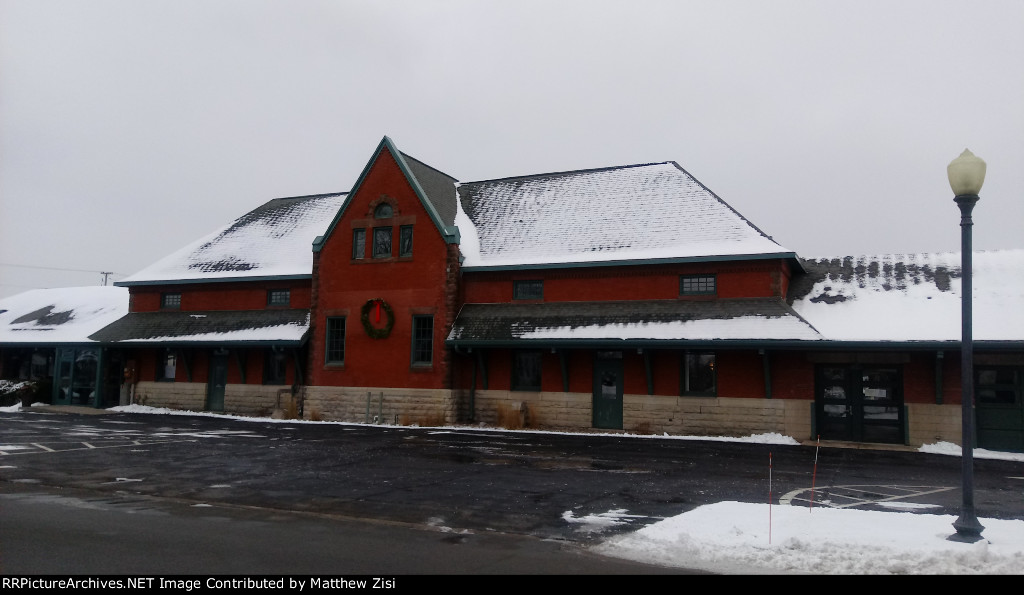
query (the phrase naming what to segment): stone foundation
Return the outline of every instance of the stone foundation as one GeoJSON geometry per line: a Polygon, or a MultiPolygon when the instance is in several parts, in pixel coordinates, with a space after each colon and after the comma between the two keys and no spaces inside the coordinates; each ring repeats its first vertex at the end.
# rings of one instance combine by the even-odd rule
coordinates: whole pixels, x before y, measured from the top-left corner
{"type": "Polygon", "coordinates": [[[402,389],[371,387],[350,388],[342,387],[306,387],[303,402],[303,419],[360,423],[378,423],[404,425],[439,426],[456,424],[457,403],[453,391],[445,389],[402,389]]]}
{"type": "MultiPolygon", "coordinates": [[[[500,390],[478,390],[473,393],[445,389],[419,389],[304,387],[294,396],[290,386],[227,385],[223,412],[237,415],[378,424],[437,426],[471,423],[495,427],[585,432],[598,431],[592,427],[592,397],[591,393],[527,392],[500,390]]],[[[816,438],[812,434],[813,400],[660,396],[626,394],[623,400],[623,429],[624,433],[705,436],[744,436],[776,432],[802,442],[816,438]]],[[[961,434],[960,405],[906,404],[909,446],[944,442],[960,443],[961,434]]],[[[205,410],[207,385],[203,383],[138,382],[132,403],[190,411],[205,410]]]]}
{"type": "MultiPolygon", "coordinates": [[[[765,433],[777,433],[806,439],[810,433],[811,402],[757,399],[659,396],[626,394],[623,399],[623,431],[628,433],[712,436],[742,436],[765,433]]],[[[474,421],[488,425],[506,425],[510,412],[522,411],[523,427],[554,430],[585,431],[592,429],[592,394],[585,393],[517,392],[500,390],[477,390],[474,396],[474,421]]]]}
{"type": "Polygon", "coordinates": [[[915,446],[940,442],[949,442],[961,444],[962,434],[962,408],[960,404],[915,404],[906,404],[906,412],[909,423],[909,437],[908,444],[915,446]]]}
{"type": "Polygon", "coordinates": [[[205,407],[207,383],[157,382],[148,382],[144,381],[136,384],[132,400],[133,404],[187,411],[203,411],[205,407]]]}
{"type": "MultiPolygon", "coordinates": [[[[299,402],[293,398],[291,386],[230,384],[226,386],[224,400],[224,413],[237,415],[257,417],[288,417],[289,411],[297,413],[299,402]]],[[[207,383],[157,382],[140,382],[136,385],[132,403],[186,411],[206,411],[207,383]]]]}

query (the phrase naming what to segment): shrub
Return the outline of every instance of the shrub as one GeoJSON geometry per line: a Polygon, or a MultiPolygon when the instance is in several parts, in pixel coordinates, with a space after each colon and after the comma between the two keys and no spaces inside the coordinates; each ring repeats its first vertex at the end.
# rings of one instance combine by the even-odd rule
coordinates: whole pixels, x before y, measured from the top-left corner
{"type": "Polygon", "coordinates": [[[503,428],[512,430],[521,429],[525,426],[525,422],[527,411],[527,406],[523,403],[518,403],[514,405],[502,403],[497,406],[497,425],[503,428]]]}
{"type": "Polygon", "coordinates": [[[27,406],[34,402],[37,392],[37,383],[32,381],[0,380],[0,406],[7,407],[19,403],[27,406]]]}

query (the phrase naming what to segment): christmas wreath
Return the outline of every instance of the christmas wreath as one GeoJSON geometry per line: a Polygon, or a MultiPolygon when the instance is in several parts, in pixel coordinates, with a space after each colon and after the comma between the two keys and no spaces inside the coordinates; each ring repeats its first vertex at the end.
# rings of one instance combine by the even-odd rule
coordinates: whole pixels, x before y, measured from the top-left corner
{"type": "Polygon", "coordinates": [[[367,301],[361,308],[361,322],[368,336],[375,339],[379,339],[388,337],[392,330],[394,323],[394,317],[393,310],[387,302],[380,298],[375,298],[367,301]],[[370,320],[371,311],[374,311],[375,322],[380,322],[381,312],[387,315],[385,325],[381,328],[375,327],[370,320]]]}

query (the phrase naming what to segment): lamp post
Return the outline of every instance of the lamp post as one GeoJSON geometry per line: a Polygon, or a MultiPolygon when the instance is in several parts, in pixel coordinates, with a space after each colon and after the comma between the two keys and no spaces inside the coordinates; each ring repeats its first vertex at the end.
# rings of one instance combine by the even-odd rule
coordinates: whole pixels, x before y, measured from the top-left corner
{"type": "Polygon", "coordinates": [[[947,166],[948,179],[955,196],[954,200],[961,211],[962,325],[961,360],[962,440],[962,503],[960,516],[953,523],[956,533],[948,538],[955,541],[974,542],[980,541],[983,528],[975,514],[973,490],[974,392],[972,323],[972,211],[979,198],[979,193],[984,181],[986,170],[986,163],[966,149],[947,166]]]}

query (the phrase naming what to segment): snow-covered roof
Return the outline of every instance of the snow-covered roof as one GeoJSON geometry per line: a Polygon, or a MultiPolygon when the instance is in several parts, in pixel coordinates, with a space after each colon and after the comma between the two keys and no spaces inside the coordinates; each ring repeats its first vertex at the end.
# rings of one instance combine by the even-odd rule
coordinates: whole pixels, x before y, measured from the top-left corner
{"type": "Polygon", "coordinates": [[[726,257],[793,257],[795,253],[779,245],[674,162],[656,163],[519,177],[460,184],[456,220],[462,239],[460,246],[465,267],[505,267],[726,257]]]}
{"type": "Polygon", "coordinates": [[[105,343],[174,345],[178,344],[199,345],[254,344],[299,345],[304,341],[309,331],[309,311],[304,309],[268,309],[262,310],[227,311],[163,311],[131,313],[96,333],[91,338],[105,343]]]}
{"type": "Polygon", "coordinates": [[[140,271],[115,283],[123,286],[178,282],[261,278],[272,277],[309,277],[312,273],[312,245],[315,238],[324,232],[344,200],[345,193],[274,199],[199,240],[188,245],[140,271]]]}
{"type": "Polygon", "coordinates": [[[823,339],[820,334],[780,299],[769,298],[697,301],[671,300],[586,302],[560,302],[513,304],[467,304],[462,308],[448,337],[448,342],[457,345],[503,345],[539,343],[581,342],[613,346],[627,342],[660,343],[734,341],[815,341],[823,339]]]}
{"type": "MultiPolygon", "coordinates": [[[[842,341],[961,341],[961,253],[943,253],[803,259],[802,263],[808,274],[794,279],[790,294],[793,309],[810,322],[827,340],[842,341]]],[[[1024,250],[974,251],[972,262],[972,335],[976,341],[1024,341],[1024,250]]]]}
{"type": "Polygon", "coordinates": [[[0,300],[0,344],[64,344],[93,342],[89,336],[127,314],[129,307],[129,296],[127,288],[102,286],[90,286],[31,290],[0,300]]]}

